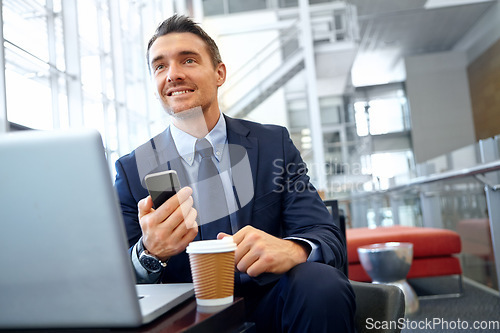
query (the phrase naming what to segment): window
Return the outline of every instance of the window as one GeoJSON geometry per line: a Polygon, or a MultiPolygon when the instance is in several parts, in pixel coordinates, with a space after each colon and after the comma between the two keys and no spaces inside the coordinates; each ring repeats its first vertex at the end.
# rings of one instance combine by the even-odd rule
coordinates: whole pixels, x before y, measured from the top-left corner
{"type": "Polygon", "coordinates": [[[357,133],[359,136],[374,135],[378,135],[404,131],[408,129],[406,124],[405,109],[406,100],[401,98],[389,98],[387,99],[377,99],[369,101],[361,101],[354,104],[357,133]]]}
{"type": "Polygon", "coordinates": [[[62,42],[56,38],[60,37],[61,21],[57,18],[56,11],[60,9],[59,2],[55,1],[54,6],[47,16],[44,2],[35,0],[19,2],[10,0],[3,2],[4,36],[5,42],[5,68],[7,103],[7,119],[11,122],[24,126],[39,129],[51,129],[60,122],[53,113],[59,101],[58,90],[60,83],[58,77],[64,68],[64,63],[60,57],[56,44],[62,42]],[[49,46],[49,34],[52,38],[49,46]]]}
{"type": "Polygon", "coordinates": [[[31,128],[48,130],[83,126],[98,129],[103,138],[111,170],[118,156],[127,153],[159,131],[158,126],[164,127],[167,123],[162,120],[163,113],[156,112],[154,100],[150,85],[144,56],[147,40],[160,21],[172,14],[173,7],[168,7],[163,0],[142,1],[128,0],[77,0],[73,1],[55,0],[5,0],[1,2],[3,9],[7,118],[12,128],[31,128]]]}

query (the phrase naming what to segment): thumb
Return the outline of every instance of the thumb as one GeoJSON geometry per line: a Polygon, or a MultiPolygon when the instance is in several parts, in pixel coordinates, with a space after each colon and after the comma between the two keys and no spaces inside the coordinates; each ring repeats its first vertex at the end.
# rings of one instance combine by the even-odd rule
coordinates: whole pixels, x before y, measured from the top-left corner
{"type": "Polygon", "coordinates": [[[153,202],[150,196],[147,197],[142,199],[138,202],[138,210],[139,220],[143,216],[151,212],[153,204],[153,202]]]}
{"type": "Polygon", "coordinates": [[[222,239],[226,237],[228,237],[232,236],[223,232],[219,232],[221,233],[218,233],[217,238],[218,240],[222,239]]]}

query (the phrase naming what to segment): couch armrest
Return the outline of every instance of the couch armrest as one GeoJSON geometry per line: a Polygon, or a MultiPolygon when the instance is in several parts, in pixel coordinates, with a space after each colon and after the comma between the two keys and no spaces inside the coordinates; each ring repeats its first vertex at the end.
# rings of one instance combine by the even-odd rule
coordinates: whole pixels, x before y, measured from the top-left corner
{"type": "Polygon", "coordinates": [[[376,284],[353,281],[350,281],[356,296],[356,302],[357,306],[356,315],[356,327],[358,333],[370,332],[371,333],[397,333],[401,332],[399,320],[404,317],[405,309],[405,301],[403,292],[397,286],[381,284],[376,284]],[[381,325],[391,325],[391,329],[375,329],[381,325]]]}

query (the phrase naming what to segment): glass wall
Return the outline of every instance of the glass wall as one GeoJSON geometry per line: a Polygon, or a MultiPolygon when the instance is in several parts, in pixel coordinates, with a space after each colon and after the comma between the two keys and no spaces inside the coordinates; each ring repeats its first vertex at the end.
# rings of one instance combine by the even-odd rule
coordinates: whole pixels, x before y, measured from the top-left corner
{"type": "Polygon", "coordinates": [[[379,191],[376,185],[372,185],[372,190],[361,193],[354,193],[340,204],[346,213],[349,227],[373,227],[399,225],[442,228],[455,231],[460,235],[462,246],[460,257],[463,271],[463,275],[485,285],[498,290],[498,274],[495,259],[494,237],[500,216],[497,211],[498,195],[498,185],[500,178],[500,161],[499,156],[500,138],[496,137],[473,145],[464,147],[418,165],[413,173],[405,175],[399,175],[391,179],[389,188],[379,191]]]}
{"type": "Polygon", "coordinates": [[[147,40],[161,20],[173,13],[174,7],[160,0],[150,1],[94,0],[1,0],[4,38],[7,119],[13,128],[29,128],[45,130],[75,127],[88,127],[97,129],[102,135],[111,169],[116,159],[164,128],[167,121],[153,95],[145,58],[145,51],[147,40]]]}
{"type": "Polygon", "coordinates": [[[45,1],[3,1],[4,34],[6,91],[7,95],[7,120],[29,127],[43,129],[50,129],[61,123],[60,114],[68,116],[66,108],[59,109],[60,102],[64,102],[65,98],[64,94],[60,95],[59,91],[64,87],[64,58],[61,52],[62,38],[62,23],[60,17],[56,17],[55,12],[60,11],[60,3],[53,4],[51,13],[45,10],[45,1]],[[58,79],[62,76],[62,80],[58,79]]]}

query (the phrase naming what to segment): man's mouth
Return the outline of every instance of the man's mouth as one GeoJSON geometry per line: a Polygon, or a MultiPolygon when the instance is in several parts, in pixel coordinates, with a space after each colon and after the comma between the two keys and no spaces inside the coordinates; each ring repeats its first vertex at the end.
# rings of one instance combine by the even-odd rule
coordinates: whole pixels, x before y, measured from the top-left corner
{"type": "Polygon", "coordinates": [[[195,91],[193,90],[182,90],[180,91],[175,91],[168,94],[168,96],[176,96],[184,94],[195,91]]]}

